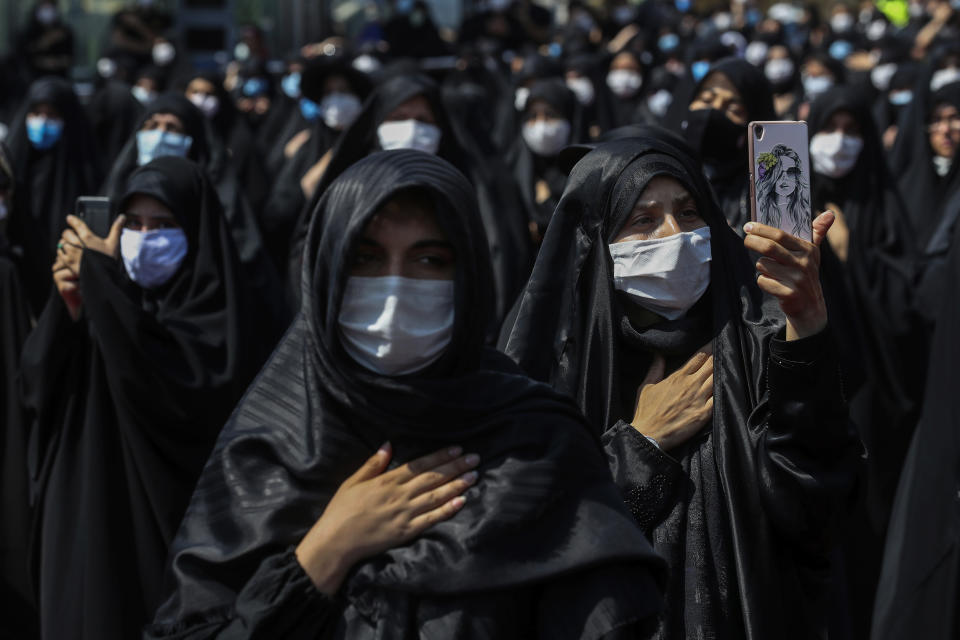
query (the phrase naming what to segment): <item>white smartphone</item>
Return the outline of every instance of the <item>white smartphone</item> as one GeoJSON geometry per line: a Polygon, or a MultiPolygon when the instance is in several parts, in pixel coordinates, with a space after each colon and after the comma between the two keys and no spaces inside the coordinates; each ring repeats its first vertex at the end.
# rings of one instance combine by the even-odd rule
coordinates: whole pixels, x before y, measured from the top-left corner
{"type": "Polygon", "coordinates": [[[748,124],[748,140],[750,174],[751,220],[775,227],[807,241],[812,241],[812,209],[810,191],[810,167],[807,124],[801,121],[755,121],[748,124]]]}

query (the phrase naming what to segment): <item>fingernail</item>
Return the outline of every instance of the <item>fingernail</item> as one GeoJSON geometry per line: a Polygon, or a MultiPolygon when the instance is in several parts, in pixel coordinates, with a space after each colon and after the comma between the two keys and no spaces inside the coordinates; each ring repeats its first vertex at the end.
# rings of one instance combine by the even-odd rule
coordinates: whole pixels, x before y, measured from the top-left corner
{"type": "Polygon", "coordinates": [[[458,446],[455,446],[448,449],[448,453],[451,457],[455,457],[460,455],[462,452],[462,447],[458,446]]]}
{"type": "Polygon", "coordinates": [[[472,453],[465,457],[466,464],[470,466],[474,466],[478,464],[480,460],[480,455],[472,453]]]}
{"type": "Polygon", "coordinates": [[[391,445],[389,441],[382,444],[378,449],[377,454],[384,455],[390,453],[391,445]]]}
{"type": "Polygon", "coordinates": [[[461,478],[463,481],[471,484],[477,480],[478,474],[476,471],[471,471],[462,475],[461,478]]]}
{"type": "Polygon", "coordinates": [[[743,228],[745,232],[750,233],[753,229],[753,224],[751,223],[746,223],[743,228]]]}
{"type": "Polygon", "coordinates": [[[460,508],[465,504],[466,498],[463,496],[459,496],[453,499],[452,499],[450,503],[452,507],[456,508],[460,508]]]}

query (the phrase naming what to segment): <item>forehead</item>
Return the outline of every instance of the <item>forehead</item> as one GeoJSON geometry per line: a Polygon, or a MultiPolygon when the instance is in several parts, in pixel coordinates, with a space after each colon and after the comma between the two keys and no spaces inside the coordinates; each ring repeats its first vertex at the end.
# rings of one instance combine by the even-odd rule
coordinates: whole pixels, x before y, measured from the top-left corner
{"type": "Polygon", "coordinates": [[[784,155],[780,157],[780,161],[784,169],[788,169],[792,168],[796,166],[796,162],[793,158],[788,155],[784,155]]]}
{"type": "Polygon", "coordinates": [[[741,97],[739,91],[726,74],[722,72],[716,71],[709,74],[701,86],[701,92],[708,90],[721,93],[730,93],[737,97],[741,97]]]}
{"type": "Polygon", "coordinates": [[[936,105],[932,114],[936,117],[944,117],[953,115],[958,113],[958,108],[952,104],[947,102],[941,102],[936,105]]]}
{"type": "Polygon", "coordinates": [[[444,236],[438,221],[434,206],[427,194],[423,193],[408,193],[396,194],[380,207],[366,225],[362,234],[366,236],[385,234],[392,234],[405,231],[444,236]]]}
{"type": "Polygon", "coordinates": [[[188,90],[191,91],[206,93],[215,93],[215,87],[213,83],[204,78],[195,78],[188,84],[188,90]]]}
{"type": "Polygon", "coordinates": [[[128,198],[125,208],[125,213],[143,217],[173,217],[173,213],[164,203],[152,196],[146,194],[136,193],[128,198]]]}
{"type": "Polygon", "coordinates": [[[685,199],[692,199],[692,196],[683,184],[674,177],[666,175],[659,175],[650,179],[640,196],[635,207],[645,206],[651,202],[660,203],[672,202],[685,199]]]}

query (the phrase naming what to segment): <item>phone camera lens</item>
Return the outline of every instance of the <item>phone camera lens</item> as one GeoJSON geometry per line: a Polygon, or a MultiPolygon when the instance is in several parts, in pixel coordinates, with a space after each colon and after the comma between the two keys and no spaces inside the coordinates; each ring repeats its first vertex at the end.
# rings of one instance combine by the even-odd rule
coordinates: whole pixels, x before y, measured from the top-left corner
{"type": "Polygon", "coordinates": [[[757,140],[762,140],[763,137],[764,129],[763,125],[756,125],[754,129],[757,140]]]}

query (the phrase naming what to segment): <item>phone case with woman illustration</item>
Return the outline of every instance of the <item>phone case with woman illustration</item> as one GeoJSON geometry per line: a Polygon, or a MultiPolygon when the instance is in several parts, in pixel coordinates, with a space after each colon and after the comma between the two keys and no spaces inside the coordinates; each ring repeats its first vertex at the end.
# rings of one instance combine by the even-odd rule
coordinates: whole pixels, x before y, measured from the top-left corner
{"type": "Polygon", "coordinates": [[[812,214],[810,190],[810,168],[807,124],[801,121],[789,121],[769,122],[750,122],[748,129],[748,138],[750,173],[751,217],[753,221],[775,227],[807,241],[812,241],[812,214]]]}

